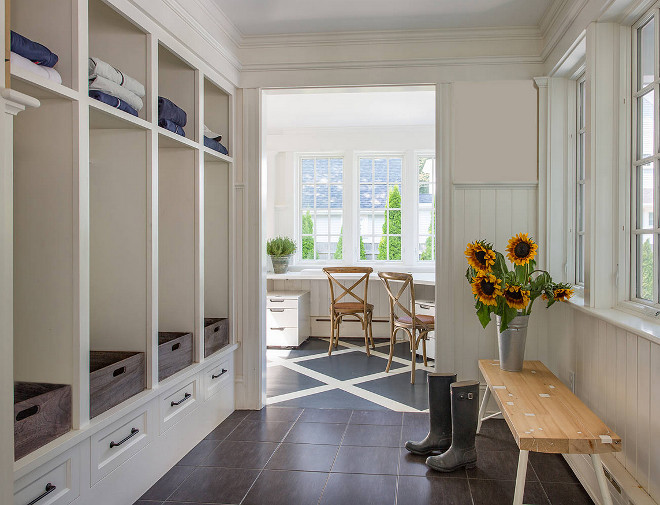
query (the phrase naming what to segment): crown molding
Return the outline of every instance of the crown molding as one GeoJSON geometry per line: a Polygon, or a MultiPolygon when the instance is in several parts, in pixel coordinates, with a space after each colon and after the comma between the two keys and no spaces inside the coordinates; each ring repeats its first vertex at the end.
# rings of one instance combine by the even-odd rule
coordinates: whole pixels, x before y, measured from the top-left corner
{"type": "Polygon", "coordinates": [[[323,46],[385,44],[420,43],[454,42],[506,40],[524,40],[541,41],[542,37],[540,30],[536,27],[504,27],[502,28],[486,28],[419,30],[373,31],[343,32],[271,35],[267,36],[244,36],[240,47],[249,49],[294,46],[323,46]]]}
{"type": "Polygon", "coordinates": [[[548,18],[547,23],[542,31],[544,42],[543,48],[541,52],[541,59],[545,62],[570,28],[578,15],[587,4],[589,0],[558,0],[556,3],[558,6],[556,11],[548,18]]]}
{"type": "Polygon", "coordinates": [[[242,43],[244,36],[238,28],[225,14],[213,0],[186,0],[186,3],[192,2],[199,6],[228,38],[235,44],[238,49],[242,43]]]}

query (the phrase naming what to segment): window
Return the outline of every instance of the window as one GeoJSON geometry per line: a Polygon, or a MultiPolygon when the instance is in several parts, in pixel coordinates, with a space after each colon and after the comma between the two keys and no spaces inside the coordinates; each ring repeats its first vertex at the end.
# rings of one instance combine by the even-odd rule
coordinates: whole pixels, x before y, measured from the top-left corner
{"type": "Polygon", "coordinates": [[[658,278],[657,265],[659,237],[660,230],[654,216],[658,216],[658,197],[656,189],[658,185],[658,164],[660,159],[656,142],[659,120],[655,105],[658,99],[658,86],[660,82],[658,75],[656,40],[657,36],[657,8],[640,20],[633,31],[633,144],[632,148],[633,162],[631,173],[631,240],[630,244],[631,256],[631,298],[640,302],[650,304],[658,304],[658,278]]]}
{"type": "Polygon", "coordinates": [[[435,156],[417,156],[418,202],[417,220],[418,228],[418,233],[417,248],[419,261],[435,261],[435,215],[436,195],[435,172],[435,156]]]}
{"type": "Polygon", "coordinates": [[[576,146],[576,182],[575,245],[575,277],[574,282],[578,285],[584,285],[585,238],[585,138],[586,132],[585,123],[585,76],[583,75],[576,82],[576,146]]]}
{"type": "Polygon", "coordinates": [[[402,179],[403,157],[358,157],[359,170],[360,260],[402,261],[402,179]]]}
{"type": "Polygon", "coordinates": [[[343,206],[343,178],[344,162],[342,157],[327,157],[305,156],[300,158],[301,198],[300,234],[301,238],[301,256],[303,260],[329,260],[342,259],[342,228],[343,206]]]}

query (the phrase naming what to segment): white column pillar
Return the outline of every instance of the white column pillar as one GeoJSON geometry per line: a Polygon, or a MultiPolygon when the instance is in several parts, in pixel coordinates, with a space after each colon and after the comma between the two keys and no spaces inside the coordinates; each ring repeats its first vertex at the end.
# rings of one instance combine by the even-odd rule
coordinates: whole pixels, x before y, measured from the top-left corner
{"type": "Polygon", "coordinates": [[[534,79],[539,91],[538,96],[538,235],[537,240],[539,244],[537,263],[537,268],[546,269],[547,267],[548,249],[550,245],[547,222],[548,218],[548,175],[547,171],[548,165],[547,155],[548,151],[548,83],[549,79],[546,77],[538,77],[534,79]]]}

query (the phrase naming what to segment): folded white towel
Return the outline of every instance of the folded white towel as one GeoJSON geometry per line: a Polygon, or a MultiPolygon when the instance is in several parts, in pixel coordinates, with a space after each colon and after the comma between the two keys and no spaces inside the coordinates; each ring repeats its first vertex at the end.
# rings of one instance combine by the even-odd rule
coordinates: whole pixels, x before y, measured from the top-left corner
{"type": "Polygon", "coordinates": [[[204,136],[205,136],[212,139],[220,141],[220,140],[222,136],[220,134],[215,132],[210,129],[205,125],[204,126],[204,136]]]}
{"type": "Polygon", "coordinates": [[[38,65],[26,58],[16,53],[12,52],[10,54],[10,62],[12,66],[21,67],[42,77],[60,84],[62,83],[62,78],[58,71],[53,68],[38,65]]]}
{"type": "Polygon", "coordinates": [[[96,76],[95,78],[89,80],[89,90],[99,90],[122,100],[138,111],[140,111],[143,107],[143,101],[134,93],[114,82],[101,76],[96,76]]]}
{"type": "Polygon", "coordinates": [[[145,97],[145,88],[139,81],[125,74],[111,65],[96,57],[90,57],[88,63],[89,79],[91,80],[99,76],[114,82],[130,91],[139,97],[145,97]]]}

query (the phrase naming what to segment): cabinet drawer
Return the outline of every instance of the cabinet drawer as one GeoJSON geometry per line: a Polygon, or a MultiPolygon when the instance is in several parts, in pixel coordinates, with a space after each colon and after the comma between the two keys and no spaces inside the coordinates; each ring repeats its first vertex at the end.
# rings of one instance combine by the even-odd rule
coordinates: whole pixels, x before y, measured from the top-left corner
{"type": "Polygon", "coordinates": [[[415,302],[416,307],[415,308],[416,314],[425,315],[430,315],[435,316],[435,307],[432,303],[422,302],[415,302]]]}
{"type": "Polygon", "coordinates": [[[80,495],[80,477],[82,457],[80,444],[67,451],[25,476],[17,480],[14,484],[14,505],[26,505],[41,497],[35,505],[68,505],[80,495]]]}
{"type": "Polygon", "coordinates": [[[298,327],[299,319],[299,313],[297,309],[277,308],[267,308],[267,329],[276,328],[283,328],[298,327]]]}
{"type": "Polygon", "coordinates": [[[95,434],[91,438],[91,485],[95,484],[112,471],[147,445],[153,437],[150,425],[150,419],[153,414],[150,411],[150,403],[95,434]]]}
{"type": "Polygon", "coordinates": [[[178,388],[172,392],[162,395],[160,399],[160,428],[161,434],[175,424],[189,412],[197,407],[198,393],[198,379],[196,377],[187,382],[184,386],[178,388]]]}
{"type": "Polygon", "coordinates": [[[287,308],[298,309],[298,298],[286,298],[278,296],[267,296],[266,308],[287,308]]]}
{"type": "Polygon", "coordinates": [[[219,363],[207,368],[203,373],[203,378],[204,398],[207,399],[216,393],[228,383],[233,381],[233,356],[229,356],[228,358],[224,359],[219,363]]]}
{"type": "Polygon", "coordinates": [[[266,331],[267,335],[267,346],[284,347],[295,347],[300,345],[300,333],[298,328],[272,327],[269,324],[266,331]]]}

